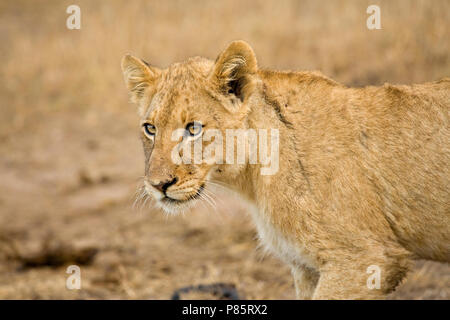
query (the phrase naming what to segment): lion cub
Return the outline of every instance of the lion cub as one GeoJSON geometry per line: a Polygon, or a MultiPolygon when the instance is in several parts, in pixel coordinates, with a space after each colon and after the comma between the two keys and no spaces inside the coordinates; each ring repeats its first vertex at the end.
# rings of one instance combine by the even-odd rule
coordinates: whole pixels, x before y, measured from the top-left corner
{"type": "MultiPolygon", "coordinates": [[[[237,191],[254,207],[253,218],[262,242],[292,268],[298,299],[364,299],[381,298],[393,290],[406,274],[412,259],[429,259],[439,261],[450,261],[450,198],[449,194],[450,132],[449,123],[450,79],[412,86],[386,85],[380,87],[348,88],[316,72],[279,72],[259,69],[252,47],[242,41],[234,41],[214,61],[198,57],[160,69],[129,55],[122,59],[122,71],[132,99],[139,107],[145,156],[145,189],[166,212],[179,212],[204,197],[209,185],[216,181],[237,191]],[[238,149],[215,144],[215,160],[186,161],[195,151],[185,147],[197,145],[206,149],[230,131],[241,132],[236,138],[262,132],[277,132],[272,138],[257,136],[255,141],[269,141],[269,149],[276,150],[276,169],[263,175],[264,164],[248,152],[238,161],[227,161],[238,153],[238,149]],[[174,131],[182,133],[174,139],[174,131]]],[[[244,147],[255,150],[249,138],[244,147]]]]}

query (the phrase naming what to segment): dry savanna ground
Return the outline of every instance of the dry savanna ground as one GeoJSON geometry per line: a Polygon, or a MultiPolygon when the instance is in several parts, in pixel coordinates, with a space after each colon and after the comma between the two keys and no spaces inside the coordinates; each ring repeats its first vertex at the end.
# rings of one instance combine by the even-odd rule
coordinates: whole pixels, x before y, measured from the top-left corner
{"type": "MultiPolygon", "coordinates": [[[[231,195],[218,195],[216,209],[208,204],[200,205],[184,216],[167,217],[147,204],[132,206],[143,169],[143,157],[138,135],[138,121],[134,106],[129,104],[119,65],[122,55],[129,52],[161,67],[194,55],[202,55],[213,59],[230,40],[245,39],[255,48],[261,66],[280,69],[319,70],[343,84],[360,86],[385,83],[411,83],[435,80],[450,75],[450,2],[446,0],[420,1],[241,1],[4,1],[0,2],[0,288],[0,298],[7,299],[168,299],[176,289],[192,285],[223,283],[233,285],[242,299],[290,299],[295,297],[289,268],[257,248],[256,235],[245,208],[231,195]],[[374,2],[381,7],[381,30],[369,31],[366,27],[366,7],[374,2]],[[81,266],[82,290],[67,290],[66,285],[66,267],[73,264],[81,266]],[[74,3],[81,7],[81,30],[69,30],[65,27],[67,6],[74,3]]],[[[450,299],[450,267],[445,264],[418,262],[403,284],[391,295],[391,299],[450,299]]],[[[210,293],[203,293],[203,298],[218,298],[210,293]]],[[[189,297],[199,297],[200,293],[192,293],[189,297]]]]}

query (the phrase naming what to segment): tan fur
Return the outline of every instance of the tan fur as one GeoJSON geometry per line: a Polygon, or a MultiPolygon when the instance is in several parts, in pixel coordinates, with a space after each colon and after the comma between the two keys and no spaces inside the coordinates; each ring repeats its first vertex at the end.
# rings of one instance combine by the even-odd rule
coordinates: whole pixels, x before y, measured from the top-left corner
{"type": "Polygon", "coordinates": [[[380,87],[348,88],[333,81],[318,73],[308,72],[277,72],[258,69],[255,56],[249,45],[242,41],[235,41],[214,62],[203,58],[192,58],[163,70],[148,66],[138,59],[126,55],[122,62],[125,78],[134,101],[139,104],[141,119],[153,123],[157,129],[154,141],[143,135],[144,148],[146,155],[146,190],[160,200],[162,196],[151,184],[177,177],[179,181],[167,190],[167,194],[181,200],[180,204],[160,204],[166,211],[176,211],[193,202],[188,200],[208,181],[217,181],[238,191],[254,208],[253,217],[262,242],[273,252],[291,266],[299,299],[360,299],[381,298],[393,290],[406,274],[413,258],[450,261],[450,213],[449,190],[450,132],[449,127],[450,79],[412,86],[386,85],[380,87]],[[171,161],[170,153],[175,144],[170,138],[171,131],[197,119],[209,129],[244,128],[278,128],[280,133],[280,169],[275,175],[261,176],[258,165],[232,165],[226,164],[176,165],[171,161]],[[369,289],[366,284],[368,276],[367,268],[372,265],[381,267],[381,289],[369,289]],[[237,90],[228,93],[233,85],[237,90]]]}

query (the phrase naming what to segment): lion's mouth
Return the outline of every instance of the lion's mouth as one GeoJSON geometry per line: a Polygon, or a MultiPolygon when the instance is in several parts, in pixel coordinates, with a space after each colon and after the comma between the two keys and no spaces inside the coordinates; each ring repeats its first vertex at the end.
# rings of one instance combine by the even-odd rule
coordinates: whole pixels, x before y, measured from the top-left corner
{"type": "Polygon", "coordinates": [[[185,199],[176,199],[169,196],[165,194],[163,198],[160,201],[164,202],[162,203],[179,204],[186,203],[199,198],[201,195],[204,189],[205,185],[203,184],[198,188],[197,192],[189,196],[185,199]]]}

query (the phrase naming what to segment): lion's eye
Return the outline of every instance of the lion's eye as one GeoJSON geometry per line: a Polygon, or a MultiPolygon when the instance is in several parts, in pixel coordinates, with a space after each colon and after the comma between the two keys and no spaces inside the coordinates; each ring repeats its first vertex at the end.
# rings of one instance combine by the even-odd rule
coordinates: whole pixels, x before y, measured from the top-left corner
{"type": "Polygon", "coordinates": [[[144,129],[144,131],[148,136],[154,136],[156,132],[156,127],[149,123],[145,123],[142,125],[144,129]]]}
{"type": "Polygon", "coordinates": [[[199,135],[202,131],[202,127],[203,127],[201,123],[195,121],[190,123],[186,126],[186,129],[190,136],[195,136],[199,135]]]}

